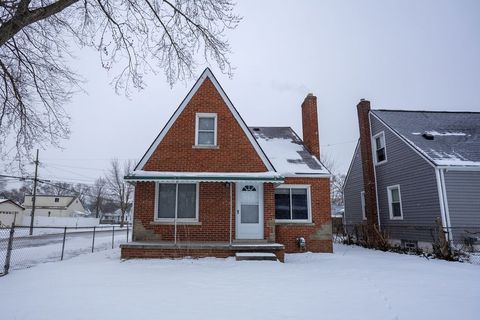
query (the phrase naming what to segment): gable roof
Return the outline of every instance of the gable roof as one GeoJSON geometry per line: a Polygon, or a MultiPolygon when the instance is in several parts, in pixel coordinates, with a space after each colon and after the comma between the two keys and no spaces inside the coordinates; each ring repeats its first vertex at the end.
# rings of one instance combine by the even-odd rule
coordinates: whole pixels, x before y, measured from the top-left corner
{"type": "Polygon", "coordinates": [[[383,110],[371,110],[372,114],[403,139],[408,144],[437,166],[465,167],[480,166],[480,112],[449,112],[427,111],[383,110]]]}
{"type": "Polygon", "coordinates": [[[9,199],[0,199],[0,204],[5,203],[10,203],[22,209],[23,211],[24,209],[24,207],[18,204],[14,201],[9,199]]]}
{"type": "Polygon", "coordinates": [[[288,127],[251,127],[249,128],[253,135],[267,155],[270,160],[273,164],[277,172],[283,175],[299,175],[303,174],[308,175],[330,175],[330,173],[321,163],[318,159],[309,152],[302,141],[292,128],[288,127]]]}
{"type": "Polygon", "coordinates": [[[211,81],[234,117],[244,132],[250,142],[266,167],[268,171],[274,171],[273,166],[249,130],[247,126],[219,83],[209,68],[206,68],[174,113],[170,118],[167,123],[150,146],[135,168],[134,170],[142,170],[169,130],[186,107],[192,98],[196,93],[200,87],[207,78],[211,81]]]}

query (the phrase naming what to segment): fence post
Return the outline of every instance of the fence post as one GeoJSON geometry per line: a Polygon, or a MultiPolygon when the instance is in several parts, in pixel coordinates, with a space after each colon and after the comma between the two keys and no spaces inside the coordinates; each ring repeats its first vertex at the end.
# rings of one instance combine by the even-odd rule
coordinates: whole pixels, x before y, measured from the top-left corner
{"type": "Polygon", "coordinates": [[[112,250],[114,247],[114,240],[115,226],[113,226],[112,229],[112,250]]]}
{"type": "Polygon", "coordinates": [[[63,241],[62,245],[61,260],[63,260],[64,252],[65,243],[66,235],[67,227],[64,227],[63,241]]]}
{"type": "Polygon", "coordinates": [[[127,226],[126,235],[127,233],[126,241],[128,244],[129,236],[129,225],[127,221],[126,228],[127,226]]]}
{"type": "Polygon", "coordinates": [[[92,253],[94,252],[95,236],[96,227],[94,225],[93,229],[93,233],[92,246],[92,253]]]}
{"type": "Polygon", "coordinates": [[[15,226],[14,222],[13,222],[11,227],[10,230],[9,238],[7,248],[6,256],[5,260],[4,271],[2,275],[7,275],[9,271],[10,265],[11,253],[13,245],[14,232],[15,226]]]}

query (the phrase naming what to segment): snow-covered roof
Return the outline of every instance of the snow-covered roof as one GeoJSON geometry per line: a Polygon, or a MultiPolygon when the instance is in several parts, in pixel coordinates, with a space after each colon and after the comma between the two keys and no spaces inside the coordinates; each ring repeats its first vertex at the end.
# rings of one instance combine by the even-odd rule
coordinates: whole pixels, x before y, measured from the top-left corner
{"type": "Polygon", "coordinates": [[[296,133],[289,127],[249,127],[250,130],[273,165],[278,173],[285,175],[330,175],[329,171],[323,166],[317,158],[310,153],[296,133]]]}
{"type": "Polygon", "coordinates": [[[480,166],[480,112],[446,112],[424,111],[380,110],[372,110],[372,113],[403,138],[412,146],[437,166],[480,166]]]}
{"type": "Polygon", "coordinates": [[[280,183],[284,181],[284,177],[278,173],[270,171],[264,172],[174,172],[152,171],[135,170],[125,177],[125,180],[130,181],[152,181],[175,182],[238,182],[247,181],[270,182],[278,182],[280,183]]]}

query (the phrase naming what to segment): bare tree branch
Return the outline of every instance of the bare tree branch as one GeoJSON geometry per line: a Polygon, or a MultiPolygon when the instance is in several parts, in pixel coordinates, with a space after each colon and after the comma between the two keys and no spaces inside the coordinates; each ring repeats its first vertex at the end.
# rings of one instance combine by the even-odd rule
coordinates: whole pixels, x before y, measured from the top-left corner
{"type": "Polygon", "coordinates": [[[64,108],[74,93],[81,91],[83,79],[69,68],[69,60],[73,58],[72,51],[76,46],[93,48],[98,51],[102,67],[116,72],[112,84],[116,92],[129,95],[132,89],[141,89],[145,86],[143,75],[162,70],[169,84],[190,78],[194,75],[199,57],[208,62],[212,58],[222,71],[231,75],[232,68],[228,59],[230,48],[225,36],[225,29],[234,29],[242,19],[233,13],[234,3],[230,0],[122,0],[12,0],[0,2],[0,157],[14,156],[19,164],[31,157],[31,149],[48,145],[60,146],[60,142],[69,137],[69,117],[64,108]]]}

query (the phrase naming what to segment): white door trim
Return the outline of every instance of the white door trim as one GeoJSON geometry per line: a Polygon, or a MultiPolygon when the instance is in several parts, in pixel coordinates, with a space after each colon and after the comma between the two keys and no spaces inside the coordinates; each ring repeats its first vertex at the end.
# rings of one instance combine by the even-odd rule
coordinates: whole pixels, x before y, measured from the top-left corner
{"type": "Polygon", "coordinates": [[[236,199],[235,238],[239,240],[264,240],[264,214],[263,183],[236,183],[236,199]],[[259,216],[259,220],[258,224],[241,224],[241,214],[240,210],[241,206],[241,195],[240,195],[242,188],[246,185],[253,185],[257,190],[258,194],[259,216]]]}

